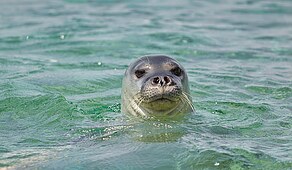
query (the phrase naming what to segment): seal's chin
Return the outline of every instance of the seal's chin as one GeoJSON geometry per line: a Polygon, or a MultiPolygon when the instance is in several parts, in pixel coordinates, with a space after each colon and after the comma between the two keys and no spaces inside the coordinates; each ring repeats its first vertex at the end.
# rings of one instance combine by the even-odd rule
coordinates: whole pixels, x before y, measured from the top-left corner
{"type": "Polygon", "coordinates": [[[168,96],[161,95],[157,96],[154,96],[150,98],[147,102],[143,103],[144,107],[149,109],[149,110],[161,112],[169,111],[177,107],[178,103],[179,103],[179,99],[173,96],[168,96]]]}
{"type": "Polygon", "coordinates": [[[154,96],[150,98],[149,99],[149,103],[156,102],[175,102],[176,101],[174,97],[173,96],[171,97],[172,96],[162,95],[156,95],[158,96],[154,96]]]}

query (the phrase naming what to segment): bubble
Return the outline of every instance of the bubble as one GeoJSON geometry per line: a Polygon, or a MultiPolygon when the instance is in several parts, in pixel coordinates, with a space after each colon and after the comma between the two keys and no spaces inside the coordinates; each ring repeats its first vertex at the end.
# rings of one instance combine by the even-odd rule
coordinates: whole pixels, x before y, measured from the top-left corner
{"type": "Polygon", "coordinates": [[[60,39],[65,39],[65,35],[60,35],[60,39]]]}

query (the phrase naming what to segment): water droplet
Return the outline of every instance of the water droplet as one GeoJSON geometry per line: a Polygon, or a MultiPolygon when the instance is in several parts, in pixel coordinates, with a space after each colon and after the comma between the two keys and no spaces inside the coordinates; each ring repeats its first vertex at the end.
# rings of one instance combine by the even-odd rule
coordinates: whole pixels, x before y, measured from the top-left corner
{"type": "Polygon", "coordinates": [[[60,39],[64,39],[65,37],[65,35],[60,35],[60,39]]]}
{"type": "Polygon", "coordinates": [[[27,41],[30,37],[28,36],[26,36],[27,41]]]}
{"type": "Polygon", "coordinates": [[[100,66],[102,63],[100,62],[96,63],[100,66]]]}

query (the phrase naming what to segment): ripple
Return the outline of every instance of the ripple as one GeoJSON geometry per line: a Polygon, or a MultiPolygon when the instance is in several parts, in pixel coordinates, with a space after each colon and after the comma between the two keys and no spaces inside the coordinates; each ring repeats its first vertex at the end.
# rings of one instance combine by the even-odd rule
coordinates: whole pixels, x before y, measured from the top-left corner
{"type": "Polygon", "coordinates": [[[34,0],[11,1],[0,1],[0,142],[0,168],[31,169],[94,169],[105,166],[109,169],[275,169],[289,169],[291,165],[291,99],[292,95],[291,84],[291,3],[286,0],[273,1],[227,1],[168,1],[148,0],[144,1],[96,0],[72,0],[43,2],[34,0]],[[120,92],[122,78],[125,70],[130,63],[141,55],[163,53],[175,57],[186,68],[196,112],[187,116],[185,120],[178,122],[156,120],[140,121],[125,118],[121,112],[120,92]]]}

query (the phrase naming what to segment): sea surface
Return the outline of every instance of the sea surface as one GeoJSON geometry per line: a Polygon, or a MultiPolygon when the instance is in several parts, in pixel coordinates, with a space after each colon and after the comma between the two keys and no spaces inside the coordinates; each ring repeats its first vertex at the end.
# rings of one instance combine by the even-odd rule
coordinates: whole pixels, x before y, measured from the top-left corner
{"type": "Polygon", "coordinates": [[[151,0],[49,0],[0,0],[0,169],[125,169],[142,170],[201,169],[225,169],[238,170],[247,169],[292,170],[292,0],[151,0]],[[188,72],[191,94],[196,112],[186,116],[183,121],[161,120],[135,120],[127,118],[121,111],[121,83],[125,69],[132,62],[141,56],[149,54],[167,54],[178,60],[188,72]]]}

